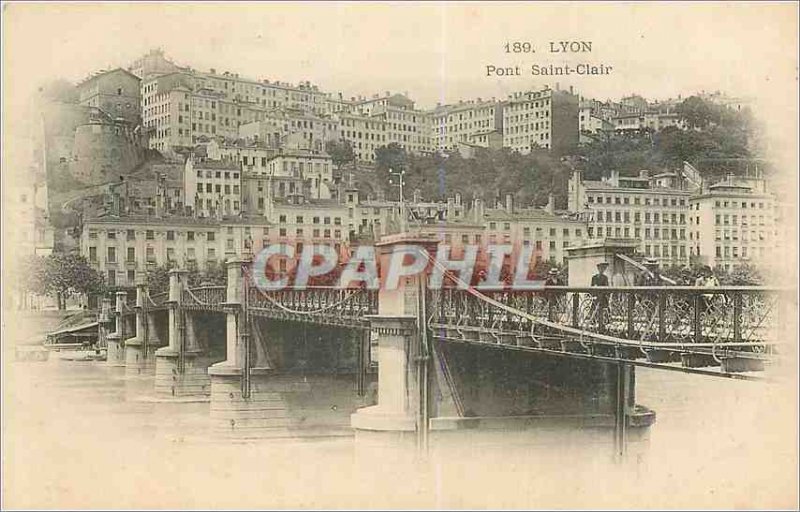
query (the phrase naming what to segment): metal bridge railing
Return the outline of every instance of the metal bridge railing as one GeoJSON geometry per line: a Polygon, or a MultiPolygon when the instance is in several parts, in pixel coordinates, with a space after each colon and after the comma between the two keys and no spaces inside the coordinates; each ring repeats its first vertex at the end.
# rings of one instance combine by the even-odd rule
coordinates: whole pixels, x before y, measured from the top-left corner
{"type": "Polygon", "coordinates": [[[377,291],[357,288],[344,289],[331,287],[309,287],[298,290],[291,289],[268,291],[263,291],[257,288],[249,288],[248,307],[261,316],[273,316],[279,318],[293,318],[301,321],[342,324],[349,322],[360,324],[366,321],[365,316],[377,313],[377,291]]]}
{"type": "Polygon", "coordinates": [[[154,308],[160,308],[165,306],[169,298],[169,292],[163,292],[156,294],[148,294],[147,297],[150,305],[154,308]]]}
{"type": "Polygon", "coordinates": [[[673,287],[648,288],[634,287],[605,287],[599,288],[550,287],[540,290],[510,291],[479,291],[487,300],[466,290],[452,289],[431,292],[431,324],[457,331],[514,333],[558,331],[558,325],[570,328],[573,335],[577,331],[636,342],[646,348],[656,348],[660,346],[715,347],[720,345],[740,351],[761,353],[770,350],[775,338],[775,329],[779,322],[781,290],[757,287],[721,287],[717,288],[673,287]]]}
{"type": "Polygon", "coordinates": [[[216,286],[204,286],[193,288],[184,288],[182,294],[182,306],[188,309],[216,310],[222,308],[222,304],[226,301],[226,286],[216,286]]]}

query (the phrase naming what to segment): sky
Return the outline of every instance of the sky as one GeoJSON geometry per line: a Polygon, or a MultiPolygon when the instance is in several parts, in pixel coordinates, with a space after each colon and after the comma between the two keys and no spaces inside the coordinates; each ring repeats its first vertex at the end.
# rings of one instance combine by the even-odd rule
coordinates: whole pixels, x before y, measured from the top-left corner
{"type": "Polygon", "coordinates": [[[309,80],[325,91],[343,92],[346,97],[405,91],[424,109],[461,99],[505,98],[509,93],[558,83],[563,88],[573,85],[580,94],[599,99],[616,99],[634,92],[655,100],[717,90],[767,101],[770,115],[797,113],[797,7],[789,3],[562,3],[307,3],[273,3],[5,4],[3,10],[3,63],[6,117],[14,116],[15,107],[39,84],[59,76],[75,82],[98,70],[128,65],[151,48],[161,47],[176,63],[202,70],[226,70],[253,78],[296,82],[309,80]],[[533,77],[527,72],[532,64],[606,64],[615,68],[611,75],[586,77],[533,77]],[[590,41],[591,53],[553,55],[546,51],[551,41],[590,41]],[[487,77],[486,66],[520,66],[524,76],[487,77]],[[508,54],[503,45],[515,42],[531,42],[536,54],[508,54]]]}

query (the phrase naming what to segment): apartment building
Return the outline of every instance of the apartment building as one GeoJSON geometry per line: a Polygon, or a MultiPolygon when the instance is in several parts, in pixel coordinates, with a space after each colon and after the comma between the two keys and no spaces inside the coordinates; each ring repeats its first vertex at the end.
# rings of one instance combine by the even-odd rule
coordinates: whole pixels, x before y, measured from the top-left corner
{"type": "Polygon", "coordinates": [[[380,118],[356,113],[343,112],[333,116],[339,128],[339,140],[346,141],[351,144],[356,160],[360,162],[371,163],[375,161],[375,151],[379,148],[387,145],[388,123],[380,118]]]}
{"type": "Polygon", "coordinates": [[[80,242],[81,254],[87,258],[93,268],[101,272],[109,286],[135,286],[136,273],[166,265],[173,265],[183,268],[195,267],[205,271],[211,264],[222,262],[224,254],[221,250],[219,237],[220,225],[216,220],[188,217],[172,217],[161,219],[150,216],[124,216],[89,219],[84,222],[80,242]]]}
{"type": "MultiPolygon", "coordinates": [[[[142,80],[141,86],[142,108],[142,118],[150,138],[150,147],[162,151],[170,151],[177,147],[191,147],[201,136],[212,137],[218,135],[235,138],[239,136],[239,126],[275,117],[274,112],[283,110],[301,112],[315,116],[323,116],[329,113],[329,96],[307,82],[297,85],[286,84],[282,82],[256,81],[226,72],[219,75],[214,69],[207,73],[190,70],[181,70],[166,74],[152,74],[142,80]]],[[[308,128],[310,120],[301,120],[302,125],[294,124],[294,129],[308,128]]],[[[331,134],[337,132],[330,127],[331,134]]]]}
{"type": "Polygon", "coordinates": [[[267,162],[279,152],[277,148],[264,145],[249,139],[227,139],[215,138],[198,146],[205,148],[205,155],[209,160],[229,162],[233,164],[239,164],[243,173],[262,176],[266,175],[268,168],[267,162]]]}
{"type": "Polygon", "coordinates": [[[552,264],[566,264],[567,248],[582,244],[587,235],[587,222],[577,216],[555,211],[552,195],[546,207],[515,207],[512,197],[507,195],[505,204],[487,210],[479,199],[473,208],[472,216],[476,222],[482,223],[485,229],[484,245],[504,244],[512,246],[515,255],[526,249],[533,251],[533,263],[548,262],[552,264]]]}
{"type": "Polygon", "coordinates": [[[140,79],[128,71],[118,68],[113,70],[101,72],[77,84],[80,105],[97,108],[101,110],[113,119],[123,119],[133,127],[139,125],[141,121],[141,108],[140,79]]]}
{"type": "Polygon", "coordinates": [[[274,147],[290,145],[297,148],[318,151],[323,151],[327,142],[338,140],[340,135],[339,124],[336,119],[326,116],[319,116],[299,110],[278,109],[265,112],[257,121],[241,125],[239,129],[239,136],[242,138],[255,140],[266,145],[274,147]]]}
{"type": "Polygon", "coordinates": [[[541,90],[520,92],[510,95],[504,105],[502,114],[503,146],[524,154],[538,148],[551,150],[557,153],[563,153],[575,147],[579,143],[578,97],[570,91],[553,90],[548,87],[541,90]]]}
{"type": "Polygon", "coordinates": [[[241,212],[242,188],[241,164],[226,160],[216,161],[190,155],[185,164],[184,181],[185,198],[188,204],[192,205],[196,215],[202,217],[221,217],[237,215],[241,212]]]}
{"type": "Polygon", "coordinates": [[[391,94],[387,92],[385,96],[381,97],[376,95],[371,99],[357,101],[353,106],[354,111],[386,123],[386,145],[394,143],[410,153],[419,154],[432,153],[434,146],[430,113],[416,109],[413,101],[403,94],[391,94]]]}
{"type": "Polygon", "coordinates": [[[689,201],[692,193],[682,176],[675,173],[662,173],[652,176],[645,170],[635,177],[622,177],[615,171],[599,181],[583,180],[580,171],[575,171],[568,185],[568,210],[573,213],[580,214],[587,223],[587,238],[592,240],[615,239],[637,240],[639,244],[639,251],[645,256],[654,258],[664,265],[685,265],[689,263],[691,241],[689,237],[689,201]]]}
{"type": "Polygon", "coordinates": [[[461,102],[457,104],[441,106],[432,111],[431,116],[434,144],[438,151],[450,151],[458,149],[460,143],[472,144],[483,147],[489,147],[490,140],[489,133],[502,132],[503,104],[496,101],[483,101],[480,97],[477,101],[461,102]]]}
{"type": "Polygon", "coordinates": [[[774,251],[779,245],[778,229],[776,225],[777,205],[774,195],[768,193],[765,180],[761,178],[736,178],[731,175],[691,198],[689,202],[689,210],[691,237],[691,255],[699,262],[715,267],[721,267],[728,271],[733,269],[738,263],[749,262],[763,265],[774,259],[774,251]]]}

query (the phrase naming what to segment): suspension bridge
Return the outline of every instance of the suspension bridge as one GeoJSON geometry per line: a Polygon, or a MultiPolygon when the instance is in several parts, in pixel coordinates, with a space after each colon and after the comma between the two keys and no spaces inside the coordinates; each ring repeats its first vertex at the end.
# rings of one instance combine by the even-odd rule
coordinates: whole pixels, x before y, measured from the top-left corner
{"type": "MultiPolygon", "coordinates": [[[[316,287],[266,291],[253,286],[249,259],[228,261],[227,285],[189,287],[184,270],[171,270],[168,292],[151,295],[144,283],[137,286],[135,299],[129,302],[127,292],[117,292],[115,305],[105,298],[98,320],[99,346],[107,351],[107,364],[123,366],[134,375],[155,368],[154,393],[165,398],[209,396],[212,416],[222,430],[255,434],[263,431],[291,433],[326,422],[358,430],[416,432],[424,445],[430,429],[456,428],[493,418],[583,418],[588,422],[613,427],[619,447],[623,447],[627,429],[651,425],[656,413],[635,403],[635,367],[642,367],[724,378],[758,380],[787,351],[778,331],[792,299],[783,289],[759,287],[595,287],[561,286],[529,290],[479,289],[448,273],[445,288],[428,290],[426,272],[402,280],[398,290],[316,287]]],[[[380,258],[387,259],[393,242],[378,246],[380,258]]]]}

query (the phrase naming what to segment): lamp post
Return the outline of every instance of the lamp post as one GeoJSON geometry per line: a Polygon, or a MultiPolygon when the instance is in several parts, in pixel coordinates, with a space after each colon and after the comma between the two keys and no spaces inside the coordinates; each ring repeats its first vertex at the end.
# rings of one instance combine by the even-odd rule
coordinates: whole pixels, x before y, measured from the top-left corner
{"type": "Polygon", "coordinates": [[[391,177],[397,177],[398,181],[397,185],[399,186],[400,202],[401,232],[406,232],[406,219],[403,188],[404,186],[404,177],[405,171],[403,170],[395,171],[389,168],[389,173],[391,177]]]}

